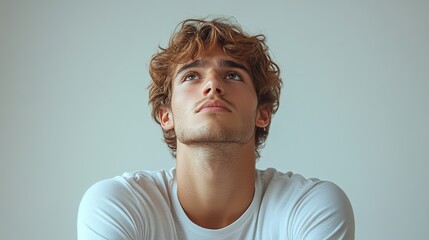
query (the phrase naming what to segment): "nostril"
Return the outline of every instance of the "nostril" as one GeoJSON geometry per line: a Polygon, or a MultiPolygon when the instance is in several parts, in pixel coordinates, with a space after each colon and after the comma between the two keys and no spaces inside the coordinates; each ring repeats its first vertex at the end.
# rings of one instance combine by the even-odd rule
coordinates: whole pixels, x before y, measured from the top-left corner
{"type": "Polygon", "coordinates": [[[206,88],[205,91],[206,95],[207,94],[211,91],[211,88],[206,88]]]}
{"type": "Polygon", "coordinates": [[[203,91],[202,91],[204,95],[222,95],[224,94],[224,90],[222,86],[219,84],[213,81],[210,81],[209,83],[204,86],[203,91]]]}

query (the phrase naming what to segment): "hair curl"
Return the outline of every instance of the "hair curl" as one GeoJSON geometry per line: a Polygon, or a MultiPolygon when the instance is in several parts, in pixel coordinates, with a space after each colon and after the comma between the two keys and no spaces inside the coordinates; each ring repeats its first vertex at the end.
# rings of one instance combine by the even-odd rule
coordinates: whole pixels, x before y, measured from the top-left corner
{"type": "MultiPolygon", "coordinates": [[[[240,26],[229,19],[219,18],[210,20],[202,19],[188,19],[179,24],[180,29],[174,33],[171,37],[167,48],[159,47],[160,51],[153,56],[150,62],[149,70],[152,80],[149,86],[149,102],[152,106],[152,117],[160,125],[159,114],[161,108],[171,106],[172,86],[173,73],[177,65],[188,61],[194,59],[202,53],[218,46],[222,47],[223,51],[230,56],[243,61],[247,63],[250,69],[258,101],[258,106],[267,108],[270,113],[270,118],[274,115],[278,109],[282,81],[280,77],[280,70],[277,64],[271,60],[264,35],[250,35],[244,32],[240,26]]],[[[255,153],[257,158],[260,158],[259,149],[267,139],[270,124],[263,128],[255,127],[255,142],[256,148],[255,153]]],[[[177,140],[174,130],[163,130],[164,140],[170,149],[173,157],[176,157],[177,140]]]]}

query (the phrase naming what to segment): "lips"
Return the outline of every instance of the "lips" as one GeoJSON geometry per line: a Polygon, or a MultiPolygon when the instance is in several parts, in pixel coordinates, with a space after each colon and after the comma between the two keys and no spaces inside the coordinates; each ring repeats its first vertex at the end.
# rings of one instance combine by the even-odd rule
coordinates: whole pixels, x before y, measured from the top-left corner
{"type": "Polygon", "coordinates": [[[207,111],[226,111],[231,112],[231,111],[227,105],[223,101],[219,100],[209,100],[205,102],[198,107],[196,112],[207,111]]]}

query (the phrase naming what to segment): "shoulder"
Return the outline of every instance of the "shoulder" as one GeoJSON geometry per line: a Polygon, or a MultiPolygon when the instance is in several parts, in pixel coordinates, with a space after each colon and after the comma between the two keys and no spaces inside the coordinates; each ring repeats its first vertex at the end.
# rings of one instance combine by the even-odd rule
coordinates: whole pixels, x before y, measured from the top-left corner
{"type": "MultiPolygon", "coordinates": [[[[292,194],[296,197],[300,196],[308,191],[320,183],[320,180],[315,178],[306,178],[299,174],[295,174],[291,172],[281,172],[273,168],[269,168],[265,170],[257,170],[257,176],[261,183],[263,191],[270,193],[273,191],[279,191],[288,194],[292,194]]],[[[290,198],[291,196],[287,197],[290,198]]]]}
{"type": "Polygon", "coordinates": [[[341,200],[346,200],[347,196],[341,188],[334,183],[329,181],[323,181],[316,178],[306,178],[302,175],[289,172],[284,173],[271,168],[266,170],[258,170],[258,177],[260,180],[262,185],[263,191],[279,191],[290,195],[289,199],[292,197],[301,199],[310,197],[316,200],[328,199],[332,200],[336,199],[341,200]]]}
{"type": "Polygon", "coordinates": [[[296,239],[316,239],[322,236],[326,239],[354,239],[354,233],[355,229],[354,216],[351,204],[346,194],[340,187],[333,183],[328,181],[318,181],[307,191],[295,205],[293,213],[292,229],[295,236],[300,236],[296,239]]]}
{"type": "Polygon", "coordinates": [[[273,169],[269,169],[259,172],[262,182],[265,186],[265,196],[271,204],[267,205],[268,212],[270,208],[275,208],[275,212],[285,214],[279,217],[286,226],[287,235],[292,239],[354,239],[354,217],[352,207],[346,194],[339,186],[332,182],[328,181],[324,181],[314,178],[306,178],[298,174],[294,174],[290,172],[286,173],[279,172],[273,169]]]}
{"type": "Polygon", "coordinates": [[[145,221],[149,221],[153,216],[161,207],[168,208],[168,199],[164,199],[168,196],[168,186],[169,176],[165,171],[153,172],[141,172],[126,173],[120,176],[100,181],[91,186],[85,193],[80,202],[78,214],[78,233],[79,239],[90,239],[92,235],[96,240],[100,238],[94,236],[104,236],[107,240],[112,238],[116,239],[139,239],[140,233],[144,232],[147,224],[145,221]],[[159,202],[159,204],[153,204],[153,202],[159,202]]]}
{"type": "Polygon", "coordinates": [[[158,192],[168,191],[169,182],[171,178],[169,173],[165,171],[137,171],[135,172],[127,172],[122,175],[100,181],[91,186],[85,193],[82,199],[82,203],[90,203],[94,201],[100,203],[100,201],[109,201],[133,203],[141,195],[148,195],[152,196],[158,192]]]}

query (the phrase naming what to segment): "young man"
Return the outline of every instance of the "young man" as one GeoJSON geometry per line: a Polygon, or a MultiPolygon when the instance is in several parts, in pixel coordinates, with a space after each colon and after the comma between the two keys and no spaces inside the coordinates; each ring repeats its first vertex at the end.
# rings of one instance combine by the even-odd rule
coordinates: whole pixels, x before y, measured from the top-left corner
{"type": "Polygon", "coordinates": [[[133,172],[97,183],[86,192],[80,205],[78,217],[78,239],[262,239],[354,239],[354,218],[350,202],[342,190],[333,183],[305,178],[296,174],[279,172],[273,169],[256,170],[255,166],[259,148],[268,135],[271,118],[278,108],[281,84],[278,66],[271,60],[263,35],[252,36],[243,32],[240,27],[224,19],[208,20],[186,20],[172,37],[167,48],[163,49],[151,59],[150,70],[152,79],[149,101],[152,105],[152,117],[161,125],[165,140],[176,160],[176,168],[169,171],[150,172],[146,171],[133,172]]]}

